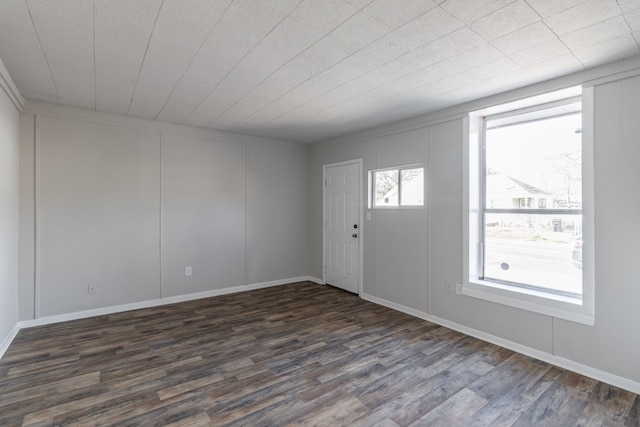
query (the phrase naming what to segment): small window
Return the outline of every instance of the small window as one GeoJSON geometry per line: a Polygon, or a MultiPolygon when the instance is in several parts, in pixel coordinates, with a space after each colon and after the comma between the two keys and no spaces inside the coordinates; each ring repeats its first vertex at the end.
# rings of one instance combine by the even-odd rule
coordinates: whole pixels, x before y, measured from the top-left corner
{"type": "Polygon", "coordinates": [[[370,176],[371,182],[371,201],[370,206],[373,208],[390,208],[424,206],[424,167],[409,166],[405,167],[372,171],[370,176]]]}

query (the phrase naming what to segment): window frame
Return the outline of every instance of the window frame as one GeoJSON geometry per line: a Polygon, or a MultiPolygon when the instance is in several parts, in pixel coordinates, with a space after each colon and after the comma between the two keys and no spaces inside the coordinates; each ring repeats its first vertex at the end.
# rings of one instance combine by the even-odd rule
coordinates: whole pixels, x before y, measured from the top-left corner
{"type": "Polygon", "coordinates": [[[463,238],[464,249],[463,254],[463,283],[456,286],[456,293],[579,323],[590,325],[595,324],[594,253],[594,222],[593,207],[594,203],[593,160],[593,88],[574,87],[507,103],[472,112],[464,120],[464,140],[463,151],[465,166],[463,170],[463,207],[464,211],[463,238]],[[545,105],[568,103],[571,98],[582,97],[582,183],[583,201],[582,210],[583,242],[582,297],[578,298],[538,289],[531,289],[507,283],[500,283],[482,279],[482,243],[484,199],[484,180],[482,136],[483,117],[504,114],[508,115],[517,110],[532,110],[541,109],[545,105]]]}
{"type": "Polygon", "coordinates": [[[385,210],[392,209],[424,209],[426,196],[424,198],[425,186],[425,169],[424,164],[413,164],[409,165],[405,165],[401,166],[375,169],[369,171],[368,209],[381,209],[385,210]],[[380,172],[386,172],[389,171],[397,171],[398,181],[398,205],[391,206],[379,205],[376,204],[376,198],[375,194],[376,190],[376,174],[380,172]],[[402,171],[412,170],[414,169],[422,169],[423,183],[423,203],[419,205],[402,205],[402,178],[401,180],[402,171]]]}
{"type": "Polygon", "coordinates": [[[541,208],[535,205],[541,202],[535,203],[535,198],[527,196],[518,198],[518,208],[494,208],[486,205],[487,189],[486,175],[487,167],[487,145],[486,136],[488,128],[488,123],[497,119],[503,122],[498,127],[510,126],[537,121],[546,120],[580,113],[582,116],[582,98],[578,96],[548,103],[540,104],[523,109],[512,110],[494,115],[481,116],[480,155],[480,195],[481,199],[480,204],[481,209],[480,220],[480,243],[482,247],[480,254],[480,280],[502,284],[556,294],[565,295],[572,298],[577,298],[577,295],[553,289],[547,289],[533,284],[508,281],[493,277],[486,277],[486,254],[484,250],[486,246],[486,214],[508,214],[551,215],[579,215],[582,221],[582,208],[541,208]],[[532,116],[536,117],[527,119],[522,116],[532,116]],[[581,103],[579,108],[574,107],[577,103],[581,103]]]}

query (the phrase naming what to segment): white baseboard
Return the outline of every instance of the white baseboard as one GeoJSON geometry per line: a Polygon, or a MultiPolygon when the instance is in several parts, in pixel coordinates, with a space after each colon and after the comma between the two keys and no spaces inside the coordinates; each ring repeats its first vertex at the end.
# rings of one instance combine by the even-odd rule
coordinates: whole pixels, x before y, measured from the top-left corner
{"type": "Polygon", "coordinates": [[[2,358],[20,330],[20,328],[18,324],[16,324],[4,340],[0,345],[0,359],[2,358]]]}
{"type": "Polygon", "coordinates": [[[19,329],[45,325],[67,321],[134,310],[147,308],[182,302],[229,294],[271,287],[304,281],[315,281],[309,275],[291,278],[231,287],[195,293],[143,301],[120,305],[93,309],[57,315],[47,316],[35,319],[20,321],[17,326],[19,331],[19,329]]]}
{"type": "Polygon", "coordinates": [[[594,379],[629,391],[633,393],[640,394],[640,383],[608,372],[604,371],[558,356],[545,352],[472,328],[399,304],[367,294],[362,293],[360,297],[366,300],[428,321],[511,350],[559,367],[594,379]]]}
{"type": "Polygon", "coordinates": [[[306,281],[310,281],[317,284],[325,285],[325,283],[322,279],[312,276],[304,276],[304,277],[306,281]]]}

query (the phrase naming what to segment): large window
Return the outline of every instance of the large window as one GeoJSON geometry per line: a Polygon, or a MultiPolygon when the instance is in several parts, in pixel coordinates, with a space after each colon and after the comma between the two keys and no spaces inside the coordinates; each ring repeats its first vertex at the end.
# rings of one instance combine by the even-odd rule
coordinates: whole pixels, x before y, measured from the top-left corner
{"type": "Polygon", "coordinates": [[[371,200],[370,207],[375,208],[410,207],[420,206],[424,206],[424,168],[421,166],[407,166],[405,167],[372,171],[370,176],[371,200]]]}
{"type": "MultiPolygon", "coordinates": [[[[589,104],[586,124],[583,112],[584,96],[580,96],[580,87],[541,96],[469,114],[469,140],[465,152],[468,162],[468,179],[465,190],[467,201],[466,252],[468,280],[458,289],[460,293],[588,324],[593,324],[593,253],[592,176],[588,165],[592,163],[592,135],[589,104]]],[[[592,102],[591,90],[587,98],[592,102]]]]}
{"type": "Polygon", "coordinates": [[[510,112],[482,118],[483,156],[482,174],[484,199],[482,214],[482,279],[577,297],[582,295],[582,273],[574,261],[578,256],[574,243],[581,238],[582,228],[582,126],[581,103],[578,99],[525,112],[510,112]]]}

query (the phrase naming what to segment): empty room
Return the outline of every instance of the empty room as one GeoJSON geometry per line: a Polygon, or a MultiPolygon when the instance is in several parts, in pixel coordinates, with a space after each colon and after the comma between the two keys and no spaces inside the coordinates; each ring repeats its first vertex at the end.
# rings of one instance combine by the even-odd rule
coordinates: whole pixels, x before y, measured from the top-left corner
{"type": "Polygon", "coordinates": [[[640,281],[631,270],[640,260],[640,140],[640,0],[0,0],[0,426],[98,425],[247,426],[640,426],[640,281]]]}

